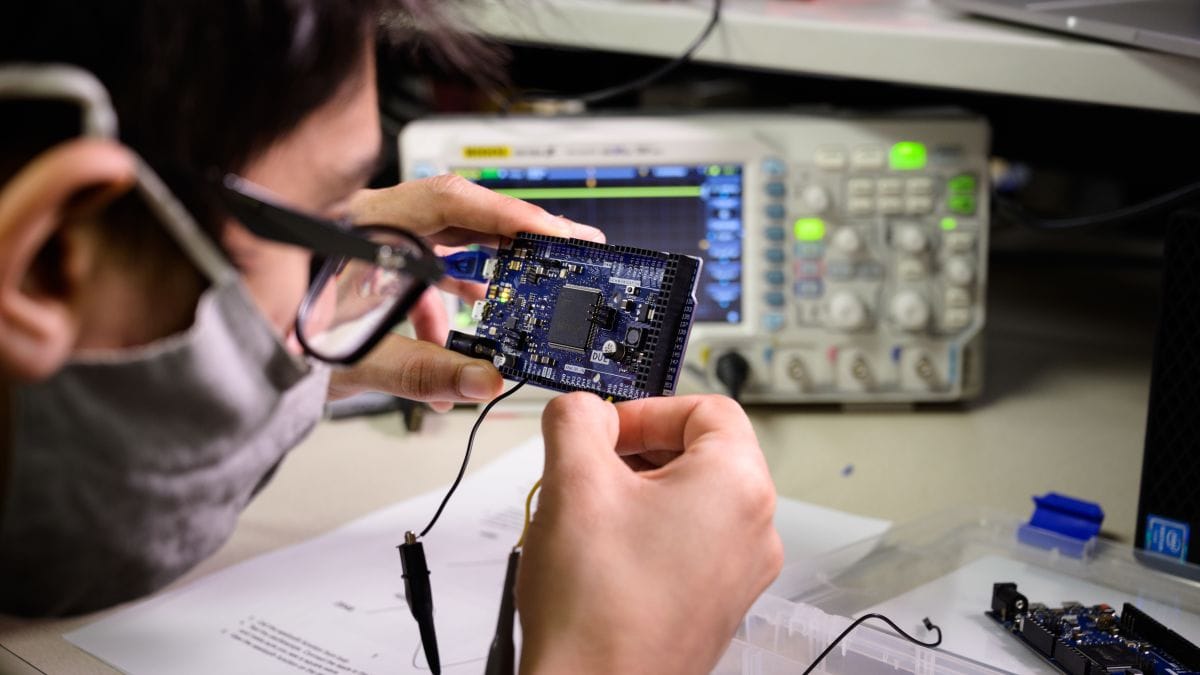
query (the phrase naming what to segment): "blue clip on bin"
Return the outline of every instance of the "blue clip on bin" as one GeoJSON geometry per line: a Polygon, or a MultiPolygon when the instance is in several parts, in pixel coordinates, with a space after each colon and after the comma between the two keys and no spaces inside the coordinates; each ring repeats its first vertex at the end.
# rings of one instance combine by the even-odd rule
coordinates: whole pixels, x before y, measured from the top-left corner
{"type": "Polygon", "coordinates": [[[1063,554],[1078,558],[1083,557],[1088,545],[1099,533],[1104,517],[1104,512],[1098,504],[1051,492],[1039,497],[1033,497],[1035,509],[1029,522],[1021,525],[1018,530],[1018,538],[1022,543],[1040,548],[1060,550],[1063,554]]]}

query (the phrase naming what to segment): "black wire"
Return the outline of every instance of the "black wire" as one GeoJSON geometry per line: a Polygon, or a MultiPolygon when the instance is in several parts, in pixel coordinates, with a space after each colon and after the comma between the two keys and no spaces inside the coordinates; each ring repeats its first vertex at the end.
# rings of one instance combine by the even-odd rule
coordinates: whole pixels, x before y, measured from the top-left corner
{"type": "Polygon", "coordinates": [[[1019,224],[1036,229],[1045,230],[1063,230],[1117,223],[1142,215],[1160,211],[1175,205],[1185,203],[1200,196],[1200,182],[1196,182],[1139,203],[1104,213],[1086,216],[1051,219],[1042,219],[1031,215],[1018,203],[1000,195],[993,195],[993,201],[1001,214],[1019,224]]]}
{"type": "Polygon", "coordinates": [[[924,642],[913,637],[898,626],[890,619],[882,614],[870,613],[860,617],[848,626],[838,637],[834,639],[818,657],[803,671],[802,675],[809,675],[848,634],[867,620],[874,619],[883,621],[902,637],[915,644],[932,649],[938,647],[942,641],[942,630],[927,618],[922,619],[927,630],[933,630],[937,632],[937,640],[930,642],[924,642]]]}
{"type": "Polygon", "coordinates": [[[578,100],[584,103],[595,103],[646,87],[689,61],[710,36],[719,22],[724,0],[713,0],[711,13],[708,21],[702,31],[681,55],[656,69],[640,77],[625,83],[584,93],[572,94],[539,93],[535,96],[521,95],[514,101],[507,102],[502,108],[505,112],[518,102],[532,98],[555,100],[578,100]]]}
{"type": "Polygon", "coordinates": [[[529,379],[523,379],[514,386],[488,403],[481,412],[471,430],[463,460],[457,475],[430,521],[418,536],[422,538],[430,531],[439,518],[450,499],[463,479],[471,457],[476,434],[482,423],[493,407],[519,390],[529,379]]]}

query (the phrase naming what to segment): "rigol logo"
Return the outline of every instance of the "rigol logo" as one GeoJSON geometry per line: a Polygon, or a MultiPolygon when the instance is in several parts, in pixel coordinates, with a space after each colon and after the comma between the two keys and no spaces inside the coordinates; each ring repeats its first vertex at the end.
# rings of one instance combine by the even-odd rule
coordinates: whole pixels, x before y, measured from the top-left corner
{"type": "Polygon", "coordinates": [[[511,156],[513,150],[508,146],[467,146],[463,148],[463,157],[469,159],[498,158],[507,158],[511,156]]]}

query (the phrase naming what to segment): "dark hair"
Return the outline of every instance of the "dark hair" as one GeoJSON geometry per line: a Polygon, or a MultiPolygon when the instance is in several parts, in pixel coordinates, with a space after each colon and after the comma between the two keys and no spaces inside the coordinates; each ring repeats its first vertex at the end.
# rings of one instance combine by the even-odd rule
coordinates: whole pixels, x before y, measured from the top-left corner
{"type": "MultiPolygon", "coordinates": [[[[441,0],[150,0],[16,0],[0,6],[0,62],[70,63],[92,71],[108,89],[115,105],[122,141],[140,154],[166,181],[206,228],[215,225],[214,210],[199,179],[207,170],[238,171],[253,157],[297,126],[306,116],[350,85],[372,37],[386,24],[388,38],[411,36],[416,28],[444,34],[449,23],[441,0]]],[[[13,130],[4,120],[0,111],[0,130],[13,130]]],[[[0,185],[9,177],[0,165],[0,185]]]]}

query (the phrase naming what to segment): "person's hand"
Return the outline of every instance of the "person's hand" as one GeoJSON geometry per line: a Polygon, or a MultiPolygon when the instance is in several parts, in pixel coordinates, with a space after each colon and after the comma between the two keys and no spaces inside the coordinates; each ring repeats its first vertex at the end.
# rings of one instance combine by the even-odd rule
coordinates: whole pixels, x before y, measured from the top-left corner
{"type": "MultiPolygon", "coordinates": [[[[434,246],[447,247],[476,243],[493,248],[523,232],[604,242],[604,236],[598,229],[547,213],[538,206],[493,192],[457,176],[448,175],[402,183],[391,188],[359,191],[350,204],[350,217],[356,223],[394,226],[424,238],[434,246]]],[[[450,326],[441,296],[431,287],[408,313],[418,341],[390,335],[354,368],[336,370],[331,379],[329,397],[335,399],[370,390],[387,392],[404,398],[430,402],[436,411],[448,410],[454,402],[478,402],[492,399],[503,390],[503,378],[491,363],[450,352],[442,347],[450,326]]],[[[467,299],[482,297],[483,285],[449,278],[438,286],[467,299]]]]}
{"type": "Polygon", "coordinates": [[[721,396],[656,398],[611,405],[591,394],[577,393],[553,399],[544,412],[545,468],[537,513],[527,534],[518,576],[517,601],[523,632],[522,673],[708,673],[722,654],[749,606],[776,576],[782,564],[782,545],[773,524],[775,491],[750,423],[738,405],[721,396]]]}

